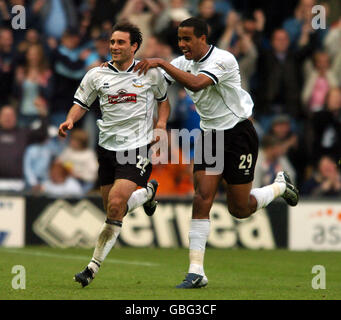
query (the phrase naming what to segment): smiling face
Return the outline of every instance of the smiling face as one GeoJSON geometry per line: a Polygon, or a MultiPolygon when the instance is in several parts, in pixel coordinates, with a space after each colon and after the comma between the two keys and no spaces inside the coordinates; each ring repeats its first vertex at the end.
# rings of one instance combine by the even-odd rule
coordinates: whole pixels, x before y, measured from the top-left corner
{"type": "Polygon", "coordinates": [[[178,45],[180,49],[183,53],[186,59],[189,60],[199,61],[205,54],[207,52],[208,46],[205,35],[199,36],[201,37],[196,37],[194,33],[194,27],[179,27],[178,32],[178,45]]]}
{"type": "Polygon", "coordinates": [[[125,64],[125,63],[130,61],[133,59],[135,51],[137,50],[137,43],[135,43],[131,44],[130,36],[129,32],[115,31],[112,35],[110,41],[110,50],[112,57],[113,62],[119,65],[125,64]]]}

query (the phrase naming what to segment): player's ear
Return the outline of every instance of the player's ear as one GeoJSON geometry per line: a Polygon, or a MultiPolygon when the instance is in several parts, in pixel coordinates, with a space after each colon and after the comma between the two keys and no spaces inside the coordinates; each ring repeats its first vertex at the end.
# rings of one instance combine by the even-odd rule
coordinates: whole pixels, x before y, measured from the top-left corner
{"type": "Polygon", "coordinates": [[[138,48],[138,45],[136,41],[135,43],[133,43],[131,47],[132,47],[132,50],[134,54],[135,54],[138,48]]]}
{"type": "Polygon", "coordinates": [[[207,39],[206,34],[205,36],[204,34],[200,36],[200,40],[204,43],[208,42],[207,41],[207,39]]]}

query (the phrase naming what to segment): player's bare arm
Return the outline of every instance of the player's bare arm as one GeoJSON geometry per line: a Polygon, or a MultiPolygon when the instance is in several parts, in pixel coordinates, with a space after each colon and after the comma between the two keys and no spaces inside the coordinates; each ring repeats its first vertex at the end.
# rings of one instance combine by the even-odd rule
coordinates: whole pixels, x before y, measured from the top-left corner
{"type": "Polygon", "coordinates": [[[155,129],[156,128],[159,129],[167,130],[166,129],[167,122],[170,114],[170,106],[169,101],[168,99],[164,100],[166,101],[158,102],[158,118],[155,129]]]}
{"type": "Polygon", "coordinates": [[[87,111],[79,106],[80,105],[74,104],[70,110],[67,116],[66,121],[59,125],[59,136],[64,137],[68,136],[67,135],[67,130],[71,130],[76,122],[82,118],[86,112],[87,111]]]}
{"type": "Polygon", "coordinates": [[[134,71],[140,74],[144,73],[145,75],[149,69],[159,67],[166,71],[172,78],[183,85],[188,89],[194,92],[199,91],[213,84],[213,80],[206,76],[202,74],[197,75],[197,76],[187,72],[182,71],[166,61],[162,59],[158,58],[152,58],[148,59],[144,59],[135,66],[134,71]]]}

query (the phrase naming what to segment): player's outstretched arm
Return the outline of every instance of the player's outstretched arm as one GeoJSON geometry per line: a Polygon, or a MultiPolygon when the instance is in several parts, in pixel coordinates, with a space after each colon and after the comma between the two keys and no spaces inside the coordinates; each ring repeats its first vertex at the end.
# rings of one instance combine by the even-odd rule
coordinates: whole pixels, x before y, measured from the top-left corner
{"type": "Polygon", "coordinates": [[[214,83],[212,79],[207,76],[203,74],[200,74],[196,76],[187,72],[182,71],[166,61],[162,59],[158,58],[153,58],[149,59],[144,59],[134,66],[134,71],[140,74],[145,73],[151,68],[155,68],[159,67],[163,69],[175,80],[183,85],[188,89],[194,92],[199,91],[214,83]]]}
{"type": "Polygon", "coordinates": [[[80,105],[74,104],[70,110],[67,116],[66,121],[59,125],[59,135],[62,137],[66,137],[67,135],[67,130],[71,130],[76,122],[82,118],[86,112],[87,111],[79,106],[80,105]]]}

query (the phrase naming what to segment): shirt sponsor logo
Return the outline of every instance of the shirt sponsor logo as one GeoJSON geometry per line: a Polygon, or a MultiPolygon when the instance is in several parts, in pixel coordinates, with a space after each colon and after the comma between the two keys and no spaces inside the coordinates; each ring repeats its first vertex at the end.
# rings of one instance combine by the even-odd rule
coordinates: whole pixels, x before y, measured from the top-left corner
{"type": "Polygon", "coordinates": [[[109,83],[104,83],[103,85],[103,89],[109,89],[110,85],[109,87],[109,83]]]}
{"type": "Polygon", "coordinates": [[[137,95],[133,93],[129,93],[125,90],[124,89],[120,89],[115,95],[108,95],[108,103],[112,104],[125,103],[136,103],[137,101],[137,95]]]}

